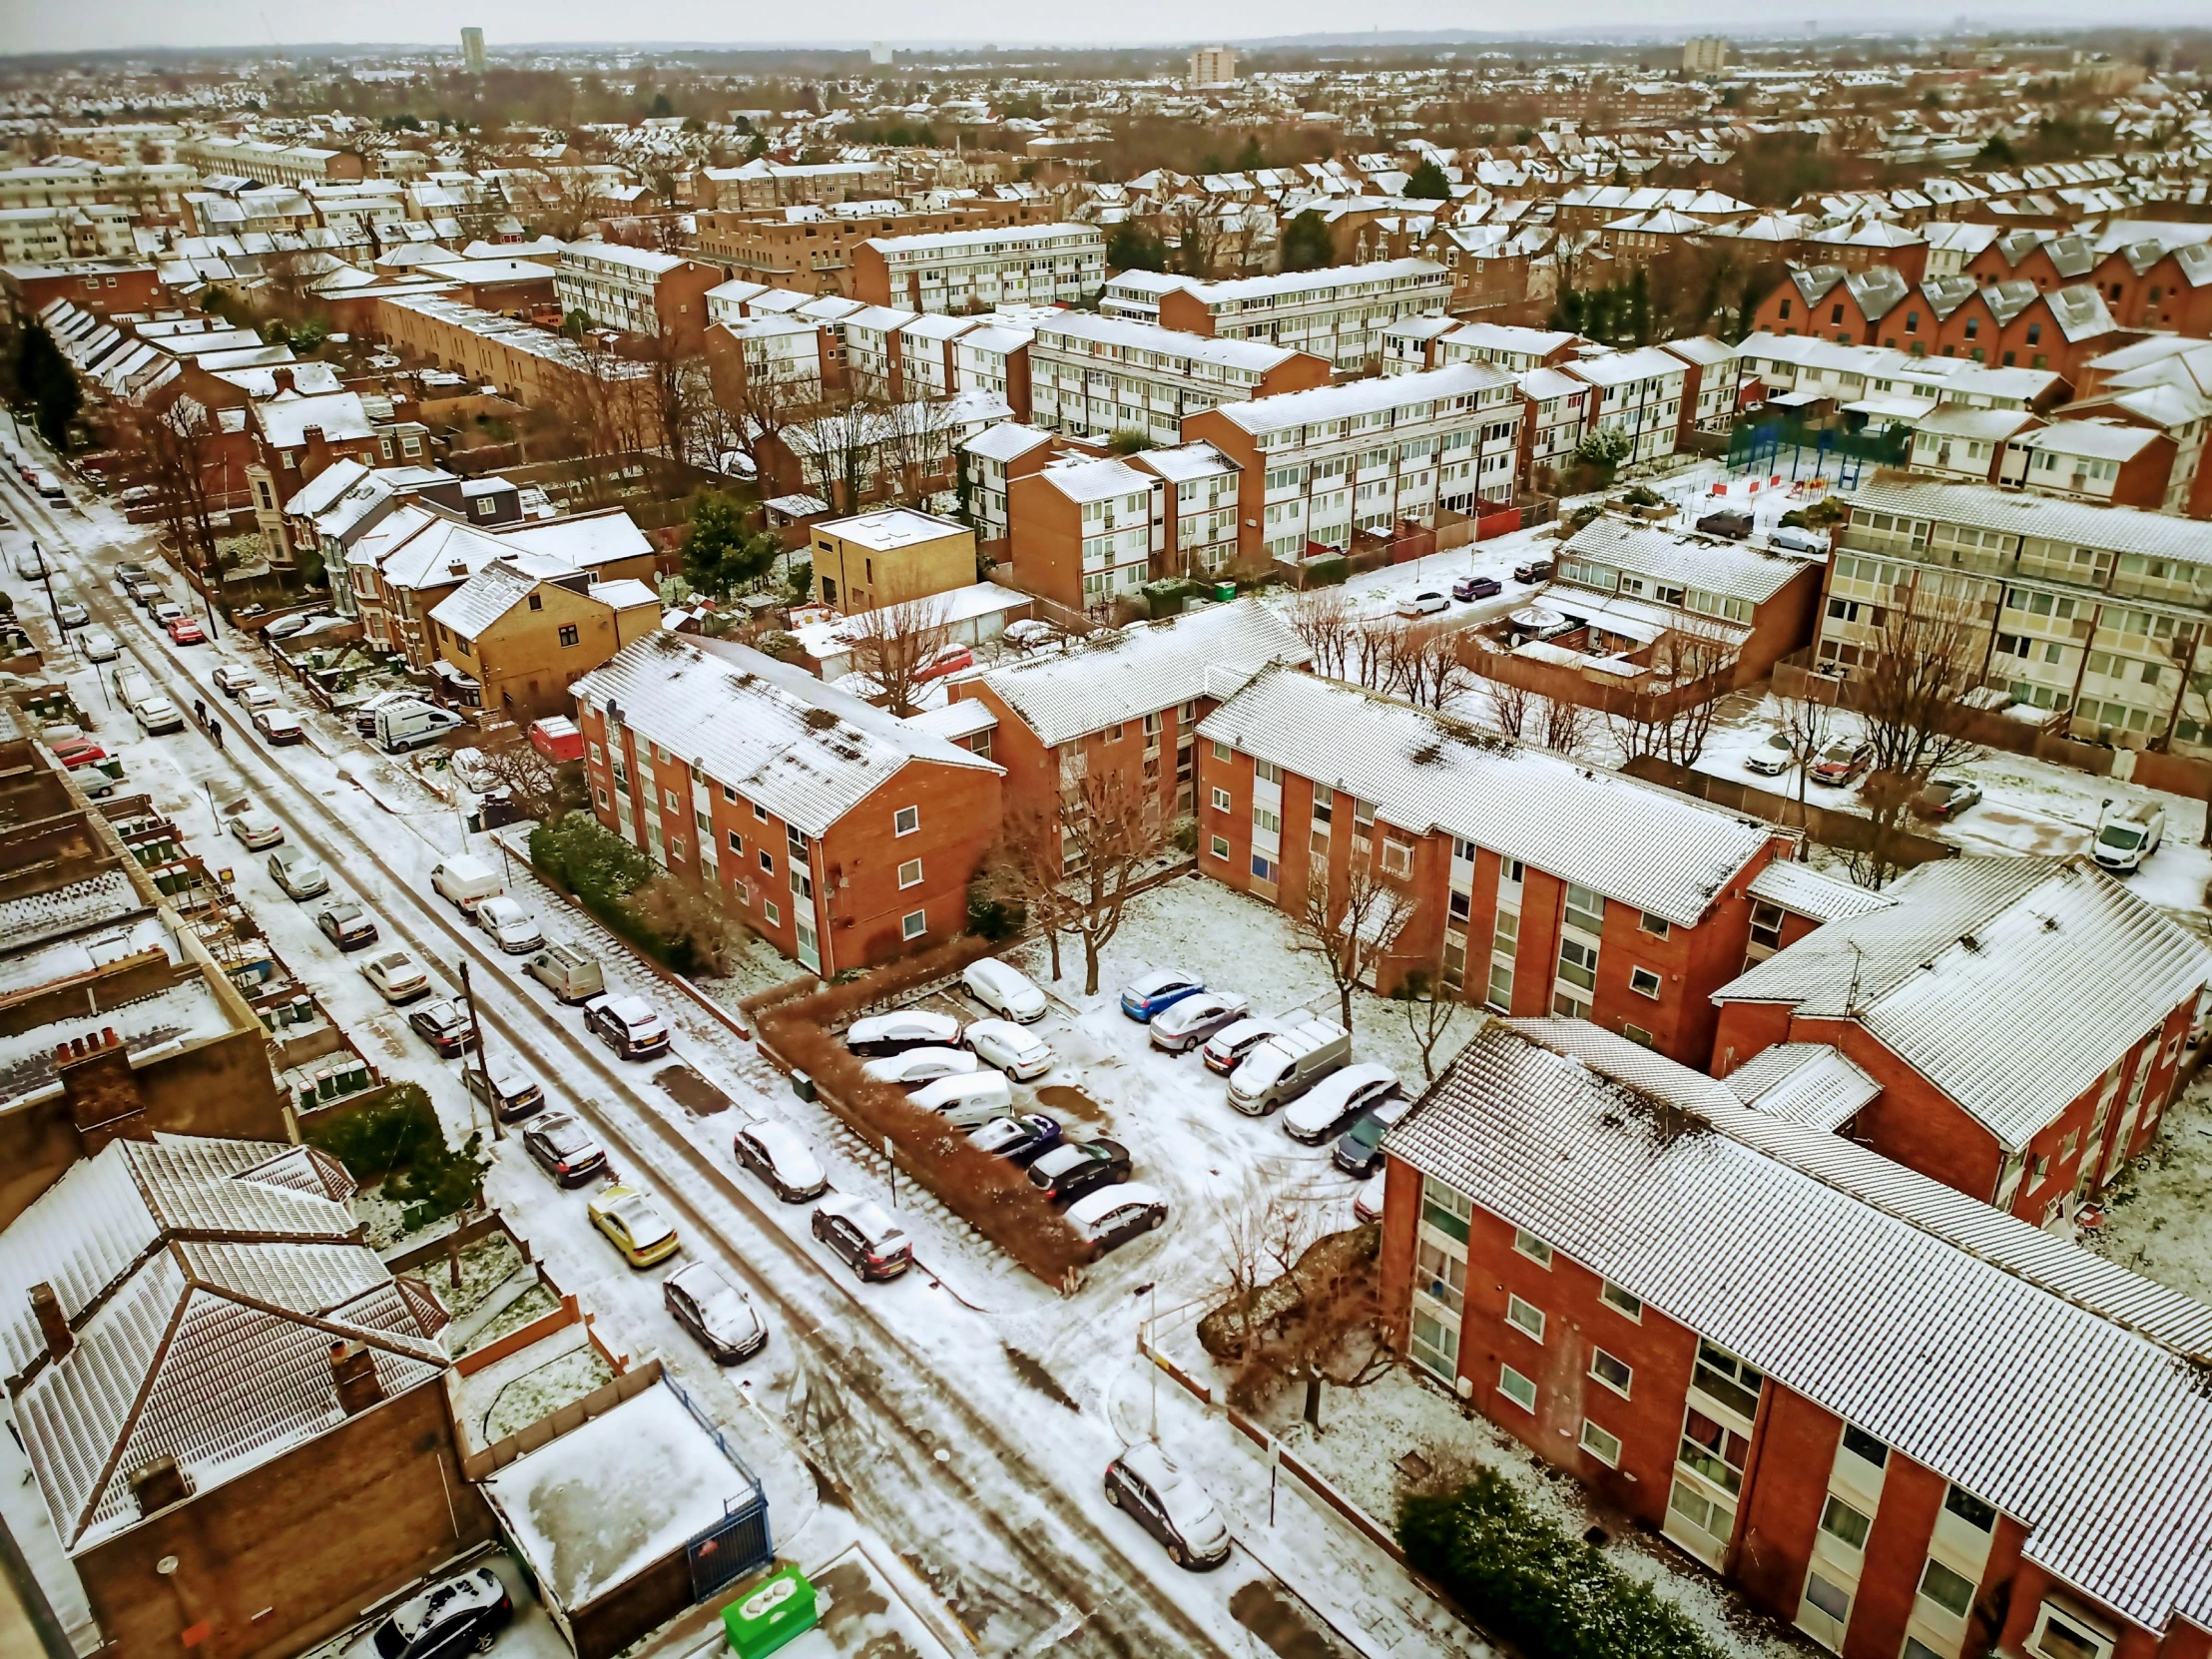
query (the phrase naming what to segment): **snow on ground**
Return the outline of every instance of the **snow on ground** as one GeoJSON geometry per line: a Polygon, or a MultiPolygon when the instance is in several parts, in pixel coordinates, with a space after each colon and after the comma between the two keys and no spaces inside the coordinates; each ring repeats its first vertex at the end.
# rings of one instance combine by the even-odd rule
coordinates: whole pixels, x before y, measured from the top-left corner
{"type": "Polygon", "coordinates": [[[2085,1247],[2115,1263],[2202,1302],[2212,1303],[2212,1236],[2206,1225],[2212,1218],[2212,1073],[2199,1072],[2168,1112],[2155,1141],[2107,1192],[2102,1204],[2104,1226],[2080,1236],[2085,1247]]]}

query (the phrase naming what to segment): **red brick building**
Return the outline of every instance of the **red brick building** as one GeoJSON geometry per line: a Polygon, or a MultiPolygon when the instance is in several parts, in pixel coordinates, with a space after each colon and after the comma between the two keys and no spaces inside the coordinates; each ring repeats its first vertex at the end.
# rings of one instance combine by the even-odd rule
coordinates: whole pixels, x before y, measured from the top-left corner
{"type": "Polygon", "coordinates": [[[1707,1062],[1717,1018],[1710,997],[1738,974],[1750,944],[1754,878],[1793,844],[1787,833],[1667,791],[1352,686],[1279,667],[1265,670],[1200,724],[1198,863],[1202,872],[1296,912],[1317,878],[1341,896],[1357,859],[1407,896],[1412,907],[1380,975],[1382,991],[1416,967],[1504,1013],[1582,1015],[1690,1065],[1707,1062]]]}
{"type": "Polygon", "coordinates": [[[999,831],[1001,769],[987,758],[828,686],[808,673],[742,646],[663,631],[636,643],[575,685],[578,720],[586,741],[587,777],[598,819],[671,872],[714,883],[751,928],[825,978],[942,942],[967,926],[967,884],[999,831]]]}
{"type": "Polygon", "coordinates": [[[1777,1043],[1835,1047],[1879,1086],[1879,1094],[1827,1126],[1943,1184],[2014,1215],[2051,1225],[2097,1194],[2149,1142],[2170,1099],[2198,994],[2212,975],[2212,957],[2188,932],[2081,857],[2065,860],[1990,855],[1923,864],[1887,889],[1895,904],[1837,920],[1771,956],[1716,993],[1720,1017],[1713,1070],[1723,1078],[1777,1043]]]}
{"type": "Polygon", "coordinates": [[[1928,356],[1954,356],[1994,365],[2047,369],[2071,381],[2088,361],[2124,343],[2133,336],[2121,328],[2095,287],[2081,282],[2045,291],[2027,279],[1979,284],[1964,275],[1935,278],[1915,286],[1887,265],[1853,273],[1833,265],[1798,270],[1757,307],[1755,330],[1784,335],[1805,334],[1845,344],[1877,345],[1928,356]]]}
{"type": "Polygon", "coordinates": [[[57,299],[69,299],[85,309],[104,315],[150,310],[171,304],[171,295],[156,267],[129,261],[98,260],[55,264],[31,264],[0,267],[0,285],[17,320],[29,320],[57,299]]]}
{"type": "Polygon", "coordinates": [[[1388,1138],[1382,1266],[1386,1317],[1409,1362],[1528,1448],[1725,1578],[1754,1604],[1846,1659],[2201,1659],[2212,1647],[2212,1591],[2200,1572],[2212,1511],[2199,1448],[2212,1443],[2212,1405],[2197,1383],[2212,1336],[2205,1308],[1830,1135],[1741,1102],[1726,1088],[1579,1020],[1495,1022],[1473,1039],[1388,1138]]]}

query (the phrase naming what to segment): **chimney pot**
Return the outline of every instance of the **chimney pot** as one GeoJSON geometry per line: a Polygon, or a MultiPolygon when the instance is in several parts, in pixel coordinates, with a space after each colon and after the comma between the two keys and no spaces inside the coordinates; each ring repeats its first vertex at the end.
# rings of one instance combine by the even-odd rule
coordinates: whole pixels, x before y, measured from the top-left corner
{"type": "Polygon", "coordinates": [[[110,1047],[115,1046],[119,1040],[117,1035],[112,1027],[105,1027],[102,1031],[102,1040],[103,1046],[110,1047]]]}
{"type": "Polygon", "coordinates": [[[50,1283],[40,1283],[30,1287],[29,1298],[49,1355],[56,1360],[66,1356],[75,1346],[74,1334],[60,1305],[57,1294],[50,1283]]]}

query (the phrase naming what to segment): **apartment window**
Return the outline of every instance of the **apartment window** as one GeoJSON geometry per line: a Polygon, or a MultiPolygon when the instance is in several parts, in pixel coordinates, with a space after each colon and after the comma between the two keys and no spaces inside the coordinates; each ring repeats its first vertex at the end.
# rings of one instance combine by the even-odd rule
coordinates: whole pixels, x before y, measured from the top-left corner
{"type": "MultiPolygon", "coordinates": [[[[543,606],[542,594],[533,593],[528,596],[527,603],[528,609],[534,612],[542,610],[543,606]]],[[[479,503],[480,510],[488,510],[491,504],[488,500],[479,503]]]]}
{"type": "Polygon", "coordinates": [[[1598,958],[1598,949],[1572,937],[1562,937],[1558,962],[1558,974],[1560,978],[1585,990],[1594,990],[1595,974],[1598,958]]]}
{"type": "Polygon", "coordinates": [[[1847,1422],[1842,1430],[1842,1443],[1845,1449],[1878,1470],[1886,1466],[1888,1451],[1887,1443],[1847,1422]]]}
{"type": "Polygon", "coordinates": [[[1640,1323],[1643,1306],[1640,1299],[1609,1280],[1601,1283],[1600,1299],[1626,1318],[1640,1323]]]}
{"type": "Polygon", "coordinates": [[[894,815],[894,835],[901,836],[915,832],[918,829],[918,807],[908,806],[897,810],[894,815]]]}
{"type": "Polygon", "coordinates": [[[1410,1321],[1411,1335],[1409,1354],[1416,1363],[1444,1382],[1453,1382],[1455,1375],[1459,1333],[1454,1326],[1415,1307],[1410,1321]]]}
{"type": "Polygon", "coordinates": [[[1640,930],[1657,938],[1665,938],[1669,935],[1671,926],[1667,919],[1648,912],[1640,912],[1638,925],[1640,930]]]}
{"type": "Polygon", "coordinates": [[[1210,853],[1216,858],[1226,860],[1230,857],[1231,850],[1229,841],[1226,837],[1216,834],[1211,837],[1210,844],[1210,853]]]}
{"type": "Polygon", "coordinates": [[[1213,757],[1217,762],[1228,763],[1232,758],[1233,752],[1230,746],[1216,739],[1212,744],[1213,757]]]}
{"type": "Polygon", "coordinates": [[[1232,799],[1229,790],[1217,787],[1211,790],[1211,803],[1214,810],[1224,812],[1230,811],[1232,807],[1232,799]]]}
{"type": "Polygon", "coordinates": [[[725,802],[734,803],[738,800],[737,794],[733,788],[724,784],[721,788],[722,796],[725,802]]]}
{"type": "Polygon", "coordinates": [[[1592,889],[1571,883],[1566,886],[1565,903],[1565,924],[1593,935],[1602,935],[1604,906],[1603,896],[1592,889]]]}
{"type": "Polygon", "coordinates": [[[2069,1609],[2058,1607],[2047,1601],[2040,1605],[2036,1624],[2028,1644],[2029,1651],[2049,1659],[2110,1659],[2115,1643],[2114,1635],[2069,1609]]]}
{"type": "Polygon", "coordinates": [[[916,910],[905,914],[901,919],[901,933],[904,940],[910,941],[922,936],[926,929],[926,911],[916,910]]]}
{"type": "Polygon", "coordinates": [[[1257,830],[1270,834],[1279,834],[1281,830],[1281,820],[1278,814],[1271,810],[1263,807],[1255,807],[1253,814],[1253,821],[1257,830]]]}
{"type": "Polygon", "coordinates": [[[923,877],[921,860],[917,858],[904,861],[898,866],[897,873],[898,886],[901,890],[919,884],[923,877]]]}
{"type": "Polygon", "coordinates": [[[773,873],[775,866],[773,856],[770,850],[765,847],[759,850],[758,856],[761,868],[766,872],[773,873]]]}
{"type": "Polygon", "coordinates": [[[1621,1034],[1629,1040],[1647,1048],[1657,1048],[1653,1033],[1647,1029],[1625,1021],[1621,1027],[1621,1034]]]}
{"type": "MultiPolygon", "coordinates": [[[[1430,1240],[1420,1239],[1416,1251],[1417,1270],[1415,1283],[1422,1295],[1435,1302],[1456,1316],[1462,1311],[1467,1264],[1463,1258],[1447,1252],[1430,1240]]],[[[1540,1312],[1536,1317],[1540,1334],[1542,1319],[1540,1312]]]]}
{"type": "Polygon", "coordinates": [[[1655,999],[1660,995],[1661,979],[1657,973],[1645,967],[1638,966],[1632,968],[1630,976],[1630,988],[1637,993],[1655,999]]]}
{"type": "Polygon", "coordinates": [[[1512,1249],[1548,1270],[1551,1266],[1553,1253],[1550,1245],[1524,1229],[1515,1228],[1512,1249]]]}
{"type": "Polygon", "coordinates": [[[1421,1222],[1462,1245],[1468,1241],[1472,1205],[1470,1199],[1432,1177],[1423,1179],[1421,1222]]]}
{"type": "Polygon", "coordinates": [[[764,900],[763,907],[763,913],[766,920],[773,925],[780,924],[781,919],[780,908],[774,900],[764,900]]]}
{"type": "Polygon", "coordinates": [[[1618,1437],[1585,1417],[1582,1423],[1579,1439],[1581,1447],[1610,1467],[1618,1467],[1623,1443],[1618,1437]]]}
{"type": "Polygon", "coordinates": [[[1410,844],[1385,836],[1382,853],[1382,865],[1385,873],[1400,876],[1410,875],[1413,849],[1410,844]]]}
{"type": "Polygon", "coordinates": [[[581,640],[578,625],[562,625],[558,631],[559,645],[565,648],[577,646],[581,640]]]}
{"type": "Polygon", "coordinates": [[[1832,1493],[1827,1498],[1819,1523],[1822,1530],[1856,1551],[1863,1551],[1871,1529],[1873,1519],[1832,1493]]]}
{"type": "Polygon", "coordinates": [[[1921,1595],[1956,1616],[1963,1618],[1970,1612],[1975,1587],[1971,1581],[1936,1559],[1930,1558],[1926,1564],[1919,1588],[1921,1595]]]}
{"type": "Polygon", "coordinates": [[[1952,1484],[1947,1489],[1944,1506],[1946,1510],[1980,1531],[1987,1532],[1993,1529],[1995,1514],[1994,1507],[1952,1484]]]}
{"type": "Polygon", "coordinates": [[[1506,1321],[1539,1344],[1543,1341],[1546,1319],[1544,1313],[1516,1295],[1509,1295],[1506,1316],[1506,1321]]]}
{"type": "Polygon", "coordinates": [[[1534,1411],[1536,1389],[1533,1381],[1508,1366],[1501,1366],[1498,1390],[1525,1410],[1534,1411]]]}
{"type": "Polygon", "coordinates": [[[1316,824],[1325,825],[1332,823],[1335,795],[1330,787],[1316,784],[1313,793],[1312,819],[1316,824]]]}
{"type": "Polygon", "coordinates": [[[1809,1573],[1804,1599],[1839,1624],[1847,1624],[1852,1598],[1850,1593],[1824,1578],[1817,1572],[1809,1573]]]}
{"type": "Polygon", "coordinates": [[[757,802],[753,806],[754,815],[758,821],[766,822],[770,816],[766,808],[757,802]]]}
{"type": "Polygon", "coordinates": [[[1264,854],[1256,852],[1252,858],[1252,873],[1257,878],[1271,883],[1278,879],[1278,867],[1275,861],[1264,854]]]}
{"type": "Polygon", "coordinates": [[[1625,1397],[1629,1396],[1632,1379],[1632,1367],[1601,1349],[1594,1349],[1592,1355],[1589,1375],[1625,1397]]]}
{"type": "Polygon", "coordinates": [[[729,848],[732,853],[742,855],[744,848],[742,839],[737,831],[728,831],[728,837],[729,848]]]}
{"type": "Polygon", "coordinates": [[[1693,1386],[1749,1421],[1756,1417],[1760,1390],[1764,1381],[1763,1375],[1735,1357],[1709,1343],[1700,1341],[1693,1386]]]}

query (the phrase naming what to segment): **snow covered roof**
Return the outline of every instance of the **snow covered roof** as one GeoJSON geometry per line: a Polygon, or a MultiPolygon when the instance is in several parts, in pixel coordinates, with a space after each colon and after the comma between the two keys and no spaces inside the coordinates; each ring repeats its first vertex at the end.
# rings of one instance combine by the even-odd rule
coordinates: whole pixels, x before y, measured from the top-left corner
{"type": "Polygon", "coordinates": [[[1420,834],[1435,830],[1455,835],[1681,925],[1696,925],[1723,889],[1763,853],[1776,833],[1773,827],[1436,713],[1340,683],[1282,668],[1264,670],[1200,724],[1200,734],[1376,806],[1383,821],[1420,834]]]}
{"type": "Polygon", "coordinates": [[[1584,1021],[1543,1019],[1493,1023],[1475,1037],[1385,1140],[1385,1149],[1814,1402],[2025,1524],[2024,1558],[2155,1633],[2176,1616],[2212,1623],[2212,1584],[2202,1570],[2212,1533],[2212,1407],[2200,1382],[2212,1349],[2212,1311],[1830,1133],[1741,1105],[1729,1088],[1584,1021]]]}
{"type": "Polygon", "coordinates": [[[979,680],[1049,747],[1204,696],[1216,696],[1273,662],[1304,664],[1312,655],[1290,624],[1273,609],[1248,600],[1091,636],[1059,653],[995,668],[979,680]]]}
{"type": "Polygon", "coordinates": [[[659,631],[627,647],[572,687],[580,707],[619,706],[621,723],[695,765],[696,770],[811,834],[821,834],[913,759],[994,773],[1002,770],[972,752],[906,724],[801,670],[740,645],[659,631]]]}
{"type": "Polygon", "coordinates": [[[1753,896],[1778,905],[1785,910],[1822,923],[1889,907],[1897,902],[1896,893],[1865,888],[1806,862],[1780,858],[1763,867],[1748,889],[1753,896]]]}
{"type": "Polygon", "coordinates": [[[989,426],[964,441],[960,447],[964,452],[1004,462],[1014,460],[1051,441],[1054,435],[1043,429],[1012,420],[989,426]]]}
{"type": "Polygon", "coordinates": [[[1561,365],[1576,375],[1602,386],[1623,384],[1647,378],[1681,376],[1687,372],[1687,363],[1659,346],[1645,346],[1630,350],[1608,352],[1582,357],[1561,365]]]}
{"type": "Polygon", "coordinates": [[[1881,1094],[1883,1087],[1837,1049],[1815,1043],[1785,1043],[1766,1048],[1723,1079],[1739,1099],[1765,1113],[1821,1129],[1836,1130],[1881,1094]]]}
{"type": "Polygon", "coordinates": [[[1070,500],[1085,503],[1125,495],[1150,493],[1158,476],[1141,470],[1119,458],[1072,455],[1048,462],[1037,475],[1070,500]]]}
{"type": "Polygon", "coordinates": [[[812,527],[816,533],[833,535],[873,551],[892,552],[919,544],[970,533],[958,522],[909,508],[891,507],[819,523],[812,527]]]}
{"type": "Polygon", "coordinates": [[[461,638],[472,640],[521,602],[540,585],[541,577],[503,559],[496,559],[482,567],[430,610],[429,619],[461,638]]]}
{"type": "Polygon", "coordinates": [[[1760,604],[1772,598],[1819,560],[1727,540],[1663,529],[1615,514],[1601,513],[1559,548],[1560,555],[1760,604]]]}
{"type": "Polygon", "coordinates": [[[1301,354],[1295,349],[1265,340],[1220,338],[1163,327],[1154,323],[1069,311],[1036,328],[1033,350],[1082,352],[1091,343],[1144,353],[1168,362],[1150,362],[1148,366],[1170,366],[1174,363],[1202,363],[1263,374],[1301,354]]]}
{"type": "Polygon", "coordinates": [[[2066,419],[2013,439],[2014,447],[2123,462],[2132,459],[2164,435],[2152,428],[2103,419],[2066,419]]]}
{"type": "MultiPolygon", "coordinates": [[[[1220,406],[1219,414],[1252,434],[1347,419],[1385,410],[1401,410],[1457,398],[1470,398],[1513,382],[1513,376],[1487,363],[1463,362],[1415,372],[1361,380],[1291,392],[1220,406]]],[[[1674,361],[1673,371],[1680,374],[1684,365],[1674,361]]]]}
{"type": "Polygon", "coordinates": [[[1921,865],[1892,886],[1896,905],[1834,920],[1754,966],[1714,995],[1716,1001],[1786,1002],[1801,1017],[1855,1020],[1983,1126],[2008,1152],[2021,1146],[2091,1087],[2130,1047],[2212,979],[2212,953],[2176,923],[2083,859],[1974,855],[1921,865]]]}
{"type": "Polygon", "coordinates": [[[333,1160],[304,1146],[160,1134],[151,1142],[119,1140],[74,1166],[0,1235],[0,1271],[10,1285],[52,1284],[77,1341],[59,1361],[51,1360],[26,1298],[0,1315],[9,1372],[38,1368],[14,1404],[28,1452],[61,1541],[74,1553],[138,1519],[130,1474],[158,1456],[175,1457],[191,1490],[202,1491],[318,1435],[343,1419],[331,1375],[330,1345],[347,1339],[367,1346],[387,1396],[439,1376],[446,1358],[435,1337],[445,1315],[421,1286],[402,1286],[362,1243],[347,1202],[353,1183],[333,1160]]]}
{"type": "Polygon", "coordinates": [[[270,445],[280,450],[305,444],[305,427],[318,426],[328,442],[370,437],[374,433],[359,394],[347,390],[315,395],[281,394],[254,404],[256,419],[270,445]]]}
{"type": "Polygon", "coordinates": [[[2132,508],[2093,505],[2002,489],[1989,485],[1886,478],[1866,483],[1851,499],[1855,526],[1876,512],[1943,522],[2090,548],[2212,564],[2212,535],[2202,523],[2132,508]]]}
{"type": "Polygon", "coordinates": [[[594,569],[616,561],[653,555],[651,540],[624,509],[614,508],[574,514],[501,528],[495,536],[506,547],[558,558],[574,569],[594,569]]]}
{"type": "Polygon", "coordinates": [[[1385,283],[1430,281],[1440,289],[1448,286],[1449,277],[1444,266],[1422,257],[1400,259],[1188,284],[1195,296],[1209,305],[1271,297],[1279,301],[1294,302],[1298,295],[1342,288],[1361,292],[1385,283]]]}

